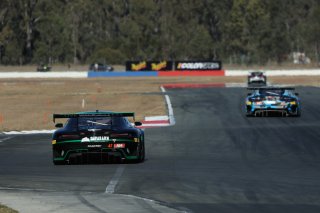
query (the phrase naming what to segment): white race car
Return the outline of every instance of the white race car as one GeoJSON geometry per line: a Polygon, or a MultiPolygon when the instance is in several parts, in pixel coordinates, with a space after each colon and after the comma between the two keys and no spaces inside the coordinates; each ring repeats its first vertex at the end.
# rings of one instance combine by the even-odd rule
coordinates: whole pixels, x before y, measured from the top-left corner
{"type": "Polygon", "coordinates": [[[260,71],[252,71],[254,72],[250,72],[248,76],[248,85],[256,84],[260,84],[265,85],[267,84],[267,78],[264,72],[260,71]]]}

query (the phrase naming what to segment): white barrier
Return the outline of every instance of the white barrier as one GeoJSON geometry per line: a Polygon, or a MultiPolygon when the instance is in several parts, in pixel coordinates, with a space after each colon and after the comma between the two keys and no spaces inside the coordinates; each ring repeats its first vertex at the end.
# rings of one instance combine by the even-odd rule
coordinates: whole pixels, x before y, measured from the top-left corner
{"type": "Polygon", "coordinates": [[[0,72],[0,78],[87,78],[88,74],[87,72],[77,72],[69,71],[67,72],[0,72]]]}
{"type": "MultiPolygon", "coordinates": [[[[260,71],[264,71],[267,76],[319,76],[320,74],[320,69],[308,69],[304,70],[262,70],[260,71]]],[[[253,70],[225,70],[225,76],[247,76],[250,71],[255,71],[253,70]]]]}
{"type": "MultiPolygon", "coordinates": [[[[3,78],[88,78],[88,72],[68,71],[64,71],[66,72],[0,72],[0,79],[3,78]]],[[[320,69],[308,69],[304,70],[260,70],[265,72],[267,76],[320,76],[320,69]]],[[[225,76],[247,76],[250,71],[255,71],[253,70],[225,70],[225,76]]]]}

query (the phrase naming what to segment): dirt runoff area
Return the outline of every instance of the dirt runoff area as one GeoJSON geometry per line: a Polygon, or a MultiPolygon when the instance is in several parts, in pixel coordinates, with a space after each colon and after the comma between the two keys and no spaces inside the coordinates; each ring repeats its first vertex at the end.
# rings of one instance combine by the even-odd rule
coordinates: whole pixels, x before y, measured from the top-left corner
{"type": "MultiPolygon", "coordinates": [[[[0,79],[0,132],[9,131],[54,129],[52,118],[52,113],[70,113],[82,111],[103,110],[125,112],[136,112],[136,120],[143,120],[145,116],[152,116],[167,115],[167,109],[164,96],[161,92],[160,86],[164,84],[181,83],[202,83],[206,84],[215,83],[246,83],[246,76],[242,77],[154,77],[112,78],[78,79],[0,79]]],[[[277,84],[290,84],[320,86],[320,77],[269,77],[267,81],[277,84]]]]}

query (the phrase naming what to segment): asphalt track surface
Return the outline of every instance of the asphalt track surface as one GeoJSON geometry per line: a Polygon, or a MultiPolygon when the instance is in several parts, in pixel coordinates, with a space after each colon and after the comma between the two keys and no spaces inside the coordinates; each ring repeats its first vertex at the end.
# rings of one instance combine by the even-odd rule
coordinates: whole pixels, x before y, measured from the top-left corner
{"type": "Polygon", "coordinates": [[[0,135],[0,202],[14,204],[22,212],[28,212],[28,207],[21,204],[29,202],[43,211],[58,212],[187,212],[249,213],[285,212],[296,213],[320,213],[320,103],[319,99],[320,89],[311,87],[301,87],[296,89],[302,100],[302,114],[301,118],[281,117],[244,117],[244,99],[247,92],[245,88],[170,89],[167,93],[171,99],[176,122],[175,126],[149,129],[145,130],[147,158],[143,164],[106,164],[53,166],[51,159],[50,135],[0,135]],[[108,187],[114,187],[113,194],[106,193],[108,187]],[[118,197],[120,195],[134,195],[134,197],[118,197]]]}

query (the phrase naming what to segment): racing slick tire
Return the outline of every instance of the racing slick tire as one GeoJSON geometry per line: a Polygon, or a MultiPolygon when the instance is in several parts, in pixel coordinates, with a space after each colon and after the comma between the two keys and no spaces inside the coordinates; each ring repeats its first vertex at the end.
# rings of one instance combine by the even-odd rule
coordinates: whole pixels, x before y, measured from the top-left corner
{"type": "Polygon", "coordinates": [[[139,150],[137,154],[137,158],[138,157],[135,161],[134,159],[134,163],[142,163],[145,159],[145,147],[144,142],[142,142],[139,150]]]}
{"type": "Polygon", "coordinates": [[[144,161],[145,159],[145,147],[144,142],[143,142],[141,147],[139,151],[139,157],[137,161],[137,163],[140,163],[144,161]]]}
{"type": "Polygon", "coordinates": [[[64,161],[57,161],[53,160],[53,164],[56,165],[64,165],[67,163],[64,161]]]}

